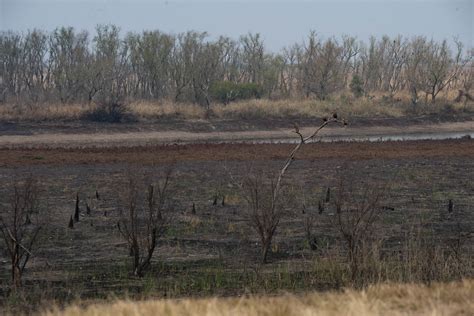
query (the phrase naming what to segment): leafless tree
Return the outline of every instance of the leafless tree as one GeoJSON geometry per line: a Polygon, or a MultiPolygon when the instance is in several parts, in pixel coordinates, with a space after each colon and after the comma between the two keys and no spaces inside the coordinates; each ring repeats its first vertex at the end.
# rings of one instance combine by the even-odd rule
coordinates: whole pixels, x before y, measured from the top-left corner
{"type": "Polygon", "coordinates": [[[266,179],[260,174],[255,174],[245,179],[242,186],[244,192],[244,196],[248,204],[248,217],[250,225],[255,229],[260,239],[262,256],[261,262],[266,264],[273,237],[282,218],[285,214],[285,206],[292,197],[282,191],[282,182],[285,175],[291,165],[294,161],[297,153],[303,145],[314,139],[319,132],[331,123],[339,123],[346,125],[345,120],[339,118],[335,112],[331,118],[324,118],[323,123],[318,127],[308,136],[304,136],[300,130],[299,126],[295,124],[295,128],[294,132],[299,136],[299,141],[291,152],[275,178],[270,180],[266,179]]]}
{"type": "Polygon", "coordinates": [[[296,87],[297,82],[297,78],[298,53],[300,49],[299,45],[295,44],[287,48],[284,48],[282,54],[285,66],[284,74],[282,76],[282,80],[281,91],[282,95],[290,97],[294,95],[294,90],[296,87]]]}
{"type": "Polygon", "coordinates": [[[264,44],[259,33],[254,34],[250,33],[246,35],[240,37],[240,42],[242,46],[242,70],[244,73],[244,77],[246,82],[257,83],[261,83],[262,81],[264,65],[264,44]]]}
{"type": "Polygon", "coordinates": [[[363,250],[370,242],[374,235],[377,221],[380,217],[382,200],[385,190],[383,186],[358,180],[357,182],[353,179],[349,177],[341,177],[339,184],[336,190],[333,202],[336,212],[335,224],[347,246],[347,251],[351,274],[352,281],[355,281],[358,275],[361,262],[364,254],[363,250]]]}
{"type": "Polygon", "coordinates": [[[385,36],[383,39],[385,45],[383,61],[383,78],[382,89],[389,92],[390,98],[393,98],[396,93],[400,90],[403,82],[402,77],[406,61],[408,57],[408,48],[407,41],[400,36],[399,36],[392,40],[385,36]]]}
{"type": "Polygon", "coordinates": [[[271,53],[265,50],[264,42],[259,34],[247,34],[235,40],[223,36],[214,41],[204,32],[188,32],[175,35],[163,33],[157,30],[126,34],[122,39],[118,27],[111,25],[98,25],[93,36],[70,28],[62,27],[49,33],[33,30],[23,34],[11,32],[0,32],[0,101],[24,101],[27,105],[44,101],[118,103],[124,100],[149,99],[160,100],[169,99],[179,102],[190,102],[210,107],[209,89],[212,85],[228,81],[233,84],[250,83],[258,85],[262,90],[261,95],[271,97],[314,97],[323,100],[349,87],[350,80],[356,76],[362,80],[362,90],[367,94],[377,91],[388,92],[390,98],[403,89],[411,92],[413,104],[418,102],[418,94],[423,93],[434,102],[441,91],[460,89],[471,81],[467,65],[472,61],[472,54],[466,53],[458,40],[454,40],[454,45],[449,45],[447,41],[437,42],[421,36],[408,39],[399,36],[392,38],[385,36],[380,39],[373,37],[365,44],[353,37],[323,39],[312,31],[305,42],[295,44],[279,52],[271,53]]]}
{"type": "Polygon", "coordinates": [[[165,231],[170,219],[170,213],[173,208],[173,203],[171,199],[170,184],[172,173],[171,167],[166,172],[162,180],[156,184],[150,184],[147,189],[144,197],[143,194],[142,185],[134,176],[129,176],[126,195],[126,211],[120,219],[117,225],[120,233],[127,243],[133,260],[133,275],[142,277],[151,264],[151,260],[157,246],[158,241],[165,231]]]}
{"type": "Polygon", "coordinates": [[[462,43],[456,40],[455,42],[456,46],[456,50],[453,57],[451,51],[448,47],[447,41],[444,41],[440,44],[431,41],[427,47],[427,52],[425,55],[425,61],[426,63],[425,68],[427,73],[424,77],[424,91],[426,96],[431,95],[431,102],[434,103],[437,95],[459,76],[462,70],[469,60],[463,58],[463,47],[462,43]]]}
{"type": "Polygon", "coordinates": [[[0,206],[0,232],[10,260],[11,266],[12,287],[15,289],[21,287],[21,279],[26,266],[33,253],[33,249],[36,244],[38,235],[42,227],[38,217],[40,213],[39,200],[39,194],[37,181],[31,176],[23,180],[16,180],[12,185],[12,191],[9,203],[0,206]]]}

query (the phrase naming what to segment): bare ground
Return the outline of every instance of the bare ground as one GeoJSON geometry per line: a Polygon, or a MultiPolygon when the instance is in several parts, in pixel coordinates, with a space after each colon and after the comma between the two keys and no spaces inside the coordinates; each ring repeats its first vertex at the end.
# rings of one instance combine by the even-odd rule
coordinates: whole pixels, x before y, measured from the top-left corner
{"type": "MultiPolygon", "coordinates": [[[[315,229],[317,237],[325,246],[313,252],[306,244],[300,203],[281,223],[272,249],[270,264],[262,268],[258,266],[259,254],[258,239],[247,223],[245,216],[245,203],[233,179],[245,176],[252,168],[270,172],[278,170],[294,144],[167,144],[140,142],[142,134],[115,133],[110,134],[58,135],[65,138],[56,144],[50,134],[41,134],[34,145],[18,140],[0,149],[0,202],[7,198],[8,182],[15,176],[31,173],[39,179],[42,187],[42,205],[46,207],[49,224],[41,236],[41,247],[36,251],[25,274],[26,302],[28,306],[34,300],[55,299],[61,302],[79,298],[92,299],[140,293],[141,297],[173,297],[304,291],[339,288],[343,282],[330,274],[332,266],[324,266],[324,261],[337,255],[342,248],[330,211],[319,216],[315,229]],[[160,242],[149,277],[141,280],[128,277],[129,261],[127,246],[117,233],[116,225],[121,209],[121,197],[127,176],[131,171],[152,178],[158,176],[168,164],[175,164],[176,199],[181,202],[173,224],[160,242]],[[66,227],[74,209],[74,199],[78,191],[81,197],[81,219],[72,230],[66,227]],[[216,191],[226,196],[226,205],[211,205],[216,191]],[[91,215],[85,212],[85,201],[89,201],[93,207],[91,215]],[[100,201],[92,199],[97,189],[101,195],[100,201]],[[98,137],[94,146],[87,145],[92,137],[98,137]],[[193,202],[197,209],[197,214],[190,213],[193,202]]],[[[426,229],[435,231],[440,239],[448,238],[460,230],[470,236],[463,255],[473,257],[474,154],[474,139],[456,140],[385,142],[341,142],[308,144],[299,152],[286,180],[305,192],[308,207],[315,210],[319,198],[327,187],[333,188],[341,176],[390,184],[391,190],[384,203],[393,211],[384,212],[384,253],[396,254],[410,225],[422,218],[426,229]],[[446,210],[449,198],[455,202],[455,212],[449,216],[446,210]]],[[[6,257],[0,252],[0,298],[0,305],[6,304],[9,278],[6,257]]],[[[453,125],[434,125],[427,129],[453,131],[453,125]]],[[[467,277],[474,276],[473,260],[466,261],[467,277]]],[[[466,123],[452,123],[458,129],[469,131],[473,125],[466,123]]],[[[365,132],[377,133],[389,127],[364,127],[365,132]]],[[[265,137],[271,137],[272,133],[292,133],[288,130],[262,132],[265,137]]],[[[191,133],[182,132],[193,141],[200,141],[191,133]]],[[[327,133],[348,132],[339,127],[327,133]]],[[[425,127],[406,128],[413,133],[425,127]]],[[[155,137],[165,132],[147,131],[155,137]]],[[[250,132],[253,138],[261,132],[250,132]]]]}
{"type": "MultiPolygon", "coordinates": [[[[295,139],[295,135],[290,127],[282,129],[239,131],[211,131],[199,132],[178,130],[158,131],[148,130],[136,131],[132,129],[127,131],[113,130],[95,132],[91,130],[85,131],[78,129],[76,133],[62,132],[53,132],[46,130],[36,130],[36,133],[31,135],[9,134],[0,135],[0,147],[40,147],[44,145],[50,147],[92,147],[137,146],[176,143],[232,142],[244,141],[248,142],[257,141],[284,141],[295,139]]],[[[474,133],[474,121],[432,124],[422,124],[402,126],[385,126],[381,125],[371,126],[351,126],[343,128],[333,126],[326,129],[321,133],[321,137],[328,139],[347,138],[360,138],[381,137],[393,135],[401,136],[420,135],[439,135],[451,133],[466,134],[474,133]]],[[[311,133],[312,127],[302,128],[303,133],[311,133]]]]}

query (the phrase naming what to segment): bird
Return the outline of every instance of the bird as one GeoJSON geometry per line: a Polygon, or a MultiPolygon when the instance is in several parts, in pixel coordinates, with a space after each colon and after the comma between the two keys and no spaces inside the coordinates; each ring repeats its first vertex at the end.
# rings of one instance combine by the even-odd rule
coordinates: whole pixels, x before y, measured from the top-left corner
{"type": "Polygon", "coordinates": [[[333,113],[333,118],[336,119],[338,118],[338,116],[336,112],[333,113]]]}

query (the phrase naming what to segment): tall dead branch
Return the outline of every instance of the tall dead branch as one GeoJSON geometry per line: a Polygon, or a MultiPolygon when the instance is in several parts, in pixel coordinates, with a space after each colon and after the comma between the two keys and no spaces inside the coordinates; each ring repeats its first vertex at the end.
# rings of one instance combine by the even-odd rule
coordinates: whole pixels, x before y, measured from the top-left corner
{"type": "Polygon", "coordinates": [[[300,130],[299,126],[295,124],[294,131],[299,137],[299,141],[290,153],[288,157],[278,173],[275,180],[265,181],[261,175],[255,175],[246,179],[243,184],[244,193],[248,204],[248,215],[250,224],[256,231],[259,237],[261,244],[261,259],[262,263],[266,263],[268,258],[268,253],[271,247],[273,237],[281,220],[284,215],[284,207],[291,197],[282,195],[282,183],[284,176],[295,159],[297,153],[303,145],[314,139],[319,132],[331,123],[339,123],[346,125],[346,121],[338,118],[338,116],[335,112],[331,118],[324,118],[322,124],[314,130],[311,134],[304,136],[300,130]]]}

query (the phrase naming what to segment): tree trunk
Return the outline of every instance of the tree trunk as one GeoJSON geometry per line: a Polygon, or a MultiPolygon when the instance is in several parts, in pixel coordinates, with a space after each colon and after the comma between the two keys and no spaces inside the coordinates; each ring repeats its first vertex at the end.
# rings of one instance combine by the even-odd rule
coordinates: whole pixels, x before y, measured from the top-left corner
{"type": "Polygon", "coordinates": [[[262,244],[262,263],[265,264],[269,261],[267,259],[268,257],[268,253],[270,249],[271,245],[271,239],[266,239],[262,244]]]}
{"type": "Polygon", "coordinates": [[[21,287],[21,273],[20,264],[19,249],[18,245],[16,245],[12,260],[12,271],[11,269],[12,277],[12,283],[13,289],[17,289],[21,287]]]}

